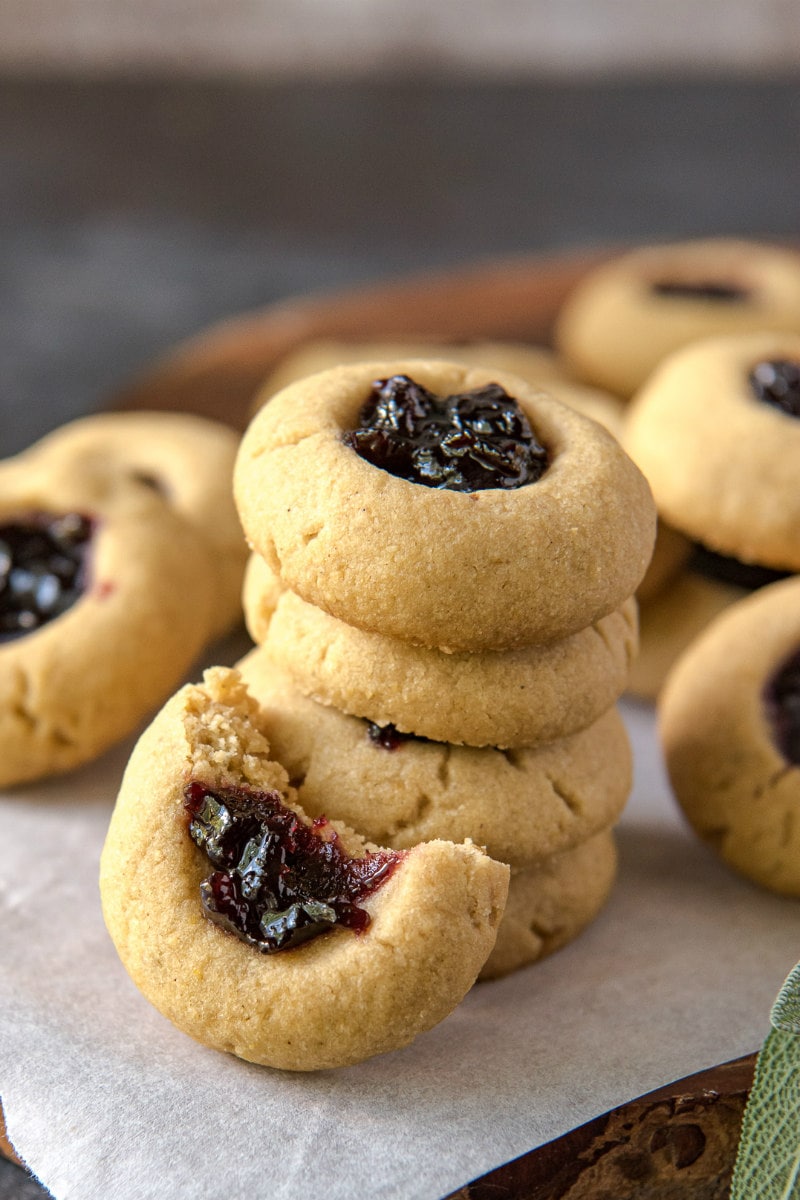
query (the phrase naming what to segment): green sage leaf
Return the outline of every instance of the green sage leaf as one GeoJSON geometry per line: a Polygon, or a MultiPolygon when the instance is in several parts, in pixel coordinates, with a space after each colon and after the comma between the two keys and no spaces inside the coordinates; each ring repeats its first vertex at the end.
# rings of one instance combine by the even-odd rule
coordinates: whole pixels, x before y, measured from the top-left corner
{"type": "Polygon", "coordinates": [[[731,1189],[730,1200],[800,1200],[800,962],[785,980],[771,1012],[771,1029],[758,1056],[753,1084],[744,1115],[731,1189]]]}

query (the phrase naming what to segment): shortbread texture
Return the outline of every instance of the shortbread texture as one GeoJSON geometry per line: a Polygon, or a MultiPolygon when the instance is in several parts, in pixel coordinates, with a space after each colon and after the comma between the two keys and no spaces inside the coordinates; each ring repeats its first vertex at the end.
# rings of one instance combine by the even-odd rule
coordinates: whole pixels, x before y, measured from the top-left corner
{"type": "Polygon", "coordinates": [[[371,740],[366,722],[305,698],[259,648],[238,664],[251,692],[262,708],[262,719],[276,757],[285,765],[306,813],[342,820],[372,841],[401,850],[433,838],[460,841],[469,836],[496,858],[517,868],[529,867],[578,844],[617,821],[631,788],[631,756],[623,720],[613,707],[586,730],[543,746],[504,752],[491,748],[480,749],[412,739],[389,751],[371,740]]]}
{"type": "Polygon", "coordinates": [[[241,620],[240,591],[248,550],[233,501],[232,474],[240,437],[233,429],[221,423],[187,413],[147,412],[119,412],[92,415],[64,425],[37,443],[34,450],[38,460],[63,461],[77,475],[102,467],[112,467],[120,477],[151,486],[177,514],[184,518],[209,548],[213,575],[213,633],[222,633],[241,620]]]}
{"type": "Polygon", "coordinates": [[[556,344],[568,369],[578,377],[626,398],[633,395],[662,360],[691,341],[716,335],[745,334],[767,329],[800,333],[800,255],[789,248],[741,240],[720,238],[639,247],[607,261],[585,275],[564,303],[556,321],[556,344]],[[704,295],[665,294],[653,288],[658,284],[741,288],[743,295],[737,299],[704,295]]]}
{"type": "Polygon", "coordinates": [[[204,541],[151,490],[106,470],[74,472],[71,463],[33,462],[25,456],[0,466],[0,521],[12,521],[31,513],[65,514],[75,512],[91,517],[96,527],[88,554],[88,576],[85,590],[66,612],[33,631],[0,644],[0,786],[9,786],[69,769],[88,761],[133,729],[180,683],[208,638],[213,618],[213,565],[204,541]]]}
{"type": "Polygon", "coordinates": [[[571,735],[595,722],[623,694],[638,644],[636,602],[631,598],[618,609],[565,639],[511,651],[448,654],[349,626],[285,589],[263,560],[253,554],[246,573],[243,600],[247,625],[255,641],[263,646],[266,655],[289,674],[302,694],[347,713],[441,742],[500,748],[523,748],[571,735]]]}
{"type": "MultiPolygon", "coordinates": [[[[210,863],[190,838],[184,808],[184,784],[193,778],[210,785],[230,783],[280,789],[287,803],[303,816],[283,769],[273,759],[256,710],[235,672],[218,669],[207,674],[204,685],[184,688],[166,706],[139,741],[127,768],[101,859],[101,892],[105,919],[123,963],[144,995],[182,1030],[204,1044],[266,1066],[301,1071],[345,1066],[402,1046],[446,1016],[470,988],[494,943],[507,893],[509,871],[473,845],[432,842],[409,851],[380,890],[363,903],[373,921],[362,935],[337,928],[296,948],[265,956],[203,918],[198,887],[210,863]]],[[[345,850],[358,856],[366,849],[363,839],[337,825],[345,850]]]]}
{"type": "Polygon", "coordinates": [[[757,398],[749,382],[750,372],[761,361],[784,360],[800,362],[800,335],[763,333],[740,337],[710,339],[694,343],[665,361],[638,395],[632,407],[625,434],[626,447],[648,476],[660,514],[672,525],[717,552],[777,569],[800,570],[800,491],[797,487],[797,464],[800,459],[800,420],[757,398]]]}
{"type": "Polygon", "coordinates": [[[235,495],[247,539],[290,590],[339,619],[367,631],[446,650],[501,650],[565,637],[615,610],[634,592],[650,560],[655,532],[655,511],[646,481],[612,436],[596,424],[513,375],[450,363],[396,361],[337,367],[287,387],[256,414],[242,442],[234,475],[235,495]],[[430,488],[395,477],[360,458],[341,438],[358,424],[358,413],[375,379],[405,373],[438,396],[498,383],[518,401],[549,456],[549,466],[538,482],[510,491],[499,489],[465,493],[430,488]]]}
{"type": "Polygon", "coordinates": [[[800,767],[786,759],[777,745],[764,694],[771,677],[789,656],[800,650],[800,577],[771,585],[736,603],[717,618],[683,655],[668,678],[659,706],[659,725],[669,776],[677,799],[693,828],[733,869],[762,886],[786,895],[800,896],[800,823],[796,820],[800,798],[800,767]]]}
{"type": "Polygon", "coordinates": [[[480,980],[493,979],[538,962],[573,940],[594,920],[607,900],[616,878],[617,858],[614,834],[606,830],[581,843],[573,849],[551,857],[538,866],[512,873],[507,903],[494,948],[480,974],[480,980]]]}

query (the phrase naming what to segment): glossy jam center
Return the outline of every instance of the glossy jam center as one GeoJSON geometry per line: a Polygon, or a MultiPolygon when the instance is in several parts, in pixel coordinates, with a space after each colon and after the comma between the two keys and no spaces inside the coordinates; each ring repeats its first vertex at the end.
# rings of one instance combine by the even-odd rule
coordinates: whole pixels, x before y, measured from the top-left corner
{"type": "Polygon", "coordinates": [[[789,360],[770,360],[760,362],[750,371],[749,382],[752,390],[758,400],[778,408],[786,414],[795,417],[800,416],[800,363],[789,360]]]}
{"type": "Polygon", "coordinates": [[[785,660],[767,682],[763,694],[764,702],[775,743],[786,760],[794,765],[800,765],[800,648],[785,660]]]}
{"type": "Polygon", "coordinates": [[[664,279],[651,283],[651,291],[656,295],[667,298],[696,300],[731,304],[745,301],[749,295],[748,290],[738,285],[718,280],[704,280],[686,281],[664,279]]]}
{"type": "Polygon", "coordinates": [[[93,522],[89,517],[76,513],[59,515],[34,511],[0,524],[0,640],[6,641],[33,631],[65,612],[82,594],[86,585],[88,551],[93,531],[93,522]]]}
{"type": "Polygon", "coordinates": [[[240,787],[210,788],[194,780],[185,789],[185,807],[189,817],[189,834],[217,869],[200,884],[201,908],[208,919],[265,954],[289,949],[338,925],[358,932],[366,929],[371,918],[360,904],[387,880],[404,855],[389,851],[370,852],[362,858],[352,858],[343,850],[338,836],[324,817],[307,826],[282,800],[279,793],[240,787]]]}
{"type": "Polygon", "coordinates": [[[439,398],[407,376],[400,375],[375,382],[359,416],[359,428],[344,434],[344,442],[370,463],[400,478],[434,488],[470,492],[492,488],[513,489],[538,481],[547,468],[547,452],[536,438],[519,404],[495,383],[477,390],[439,398]]]}

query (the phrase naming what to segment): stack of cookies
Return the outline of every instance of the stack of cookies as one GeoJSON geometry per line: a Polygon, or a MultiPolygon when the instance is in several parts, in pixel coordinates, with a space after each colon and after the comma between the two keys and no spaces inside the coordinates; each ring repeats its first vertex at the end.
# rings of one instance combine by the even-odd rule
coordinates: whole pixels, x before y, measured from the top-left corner
{"type": "Polygon", "coordinates": [[[401,850],[432,839],[473,840],[513,869],[509,898],[496,945],[481,974],[491,978],[533,961],[568,941],[599,911],[614,878],[615,854],[611,831],[630,790],[630,751],[615,701],[624,689],[636,640],[635,592],[651,556],[656,516],[647,483],[612,435],[517,376],[447,362],[413,360],[339,366],[291,384],[257,413],[241,445],[235,476],[236,500],[253,552],[245,587],[245,615],[257,648],[239,666],[262,710],[273,754],[286,768],[305,812],[344,822],[374,843],[401,850]]]}

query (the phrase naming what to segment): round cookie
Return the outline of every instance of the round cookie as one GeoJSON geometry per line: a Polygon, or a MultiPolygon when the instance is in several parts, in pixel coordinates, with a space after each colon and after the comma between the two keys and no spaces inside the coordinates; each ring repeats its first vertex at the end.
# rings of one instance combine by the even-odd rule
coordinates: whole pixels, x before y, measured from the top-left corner
{"type": "Polygon", "coordinates": [[[287,672],[303,694],[346,713],[438,741],[477,746],[524,747],[566,736],[588,726],[610,707],[624,691],[637,646],[637,603],[631,598],[621,608],[563,640],[512,651],[447,654],[351,627],[285,590],[263,560],[253,554],[246,573],[243,599],[249,633],[275,663],[287,672]]]}
{"type": "Polygon", "coordinates": [[[633,395],[663,358],[691,341],[719,334],[739,334],[765,329],[800,332],[800,255],[786,248],[733,239],[710,239],[641,247],[612,259],[586,275],[563,304],[556,323],[555,341],[569,369],[580,378],[626,397],[633,395]]]}
{"type": "Polygon", "coordinates": [[[275,754],[285,766],[306,812],[343,821],[375,843],[404,849],[435,837],[459,842],[466,837],[485,847],[491,856],[516,868],[527,868],[572,847],[615,822],[625,804],[631,784],[631,756],[626,732],[620,715],[613,707],[585,731],[539,748],[508,751],[458,746],[430,741],[371,737],[369,723],[305,698],[259,648],[238,664],[244,679],[262,709],[264,726],[275,754]]]}
{"type": "Polygon", "coordinates": [[[636,589],[652,553],[655,516],[647,484],[613,438],[595,424],[514,376],[451,364],[416,361],[338,367],[286,388],[256,415],[242,441],[235,473],[235,494],[247,538],[288,587],[310,603],[359,628],[429,646],[452,650],[499,650],[564,637],[614,610],[636,589]],[[540,480],[514,490],[449,491],[406,481],[370,464],[342,441],[344,432],[355,428],[374,379],[404,373],[437,395],[453,394],[497,383],[519,402],[550,459],[540,480]]]}
{"type": "MultiPolygon", "coordinates": [[[[761,399],[751,373],[766,364],[786,361],[800,375],[800,335],[764,333],[704,340],[677,352],[659,367],[633,403],[625,433],[625,446],[649,478],[661,517],[675,527],[716,552],[777,569],[800,570],[800,496],[796,484],[796,466],[800,458],[800,419],[761,399]]],[[[795,397],[800,415],[800,383],[796,384],[795,397]]]]}
{"type": "Polygon", "coordinates": [[[77,474],[101,466],[113,466],[120,474],[150,485],[190,524],[210,548],[215,577],[213,632],[222,633],[241,619],[240,597],[247,547],[233,502],[232,474],[240,436],[229,426],[195,415],[160,412],[119,412],[93,415],[64,425],[37,443],[28,454],[64,457],[77,474]]]}
{"type": "Polygon", "coordinates": [[[480,981],[496,978],[541,960],[577,937],[596,917],[608,898],[616,875],[617,856],[613,833],[604,830],[571,850],[547,860],[535,868],[513,873],[510,881],[508,898],[494,948],[479,974],[480,981]]]}
{"type": "MultiPolygon", "coordinates": [[[[473,366],[493,366],[515,373],[535,385],[542,385],[558,400],[600,424],[621,442],[626,406],[618,397],[606,391],[577,382],[566,375],[564,366],[554,353],[542,347],[511,343],[476,343],[450,346],[429,344],[346,343],[322,340],[306,343],[285,358],[270,376],[258,399],[256,411],[273,395],[295,381],[322,370],[345,363],[383,359],[416,357],[431,358],[444,357],[473,366]]],[[[656,594],[675,576],[688,557],[689,541],[659,521],[651,563],[635,594],[641,601],[656,594]]]]}
{"type": "Polygon", "coordinates": [[[74,767],[91,759],[134,728],[178,684],[209,637],[212,615],[212,568],[206,546],[190,526],[149,489],[110,472],[74,471],[49,459],[36,463],[10,459],[0,469],[0,567],[3,573],[0,649],[0,786],[8,786],[74,767]],[[73,559],[73,582],[58,595],[58,581],[70,577],[70,555],[73,559]],[[38,610],[44,618],[37,628],[33,618],[38,610]]]}
{"type": "Polygon", "coordinates": [[[800,768],[797,718],[800,692],[800,579],[792,578],[761,589],[721,614],[688,649],[669,676],[659,704],[659,727],[669,775],[676,797],[693,828],[732,868],[764,887],[790,896],[800,896],[800,768]]]}
{"type": "MultiPolygon", "coordinates": [[[[194,789],[245,789],[256,816],[274,804],[300,822],[295,841],[325,842],[361,861],[367,849],[362,839],[343,828],[316,823],[312,832],[259,726],[258,715],[234,671],[207,672],[204,686],[187,686],[172,699],[141,738],[127,768],[102,855],[100,883],[104,917],[123,964],[148,1000],[183,1031],[206,1045],[267,1066],[302,1071],[345,1066],[404,1045],[448,1015],[471,986],[494,943],[507,892],[508,870],[472,846],[434,842],[395,857],[385,881],[358,902],[370,923],[359,931],[339,925],[278,953],[263,953],[204,916],[201,886],[210,869],[209,858],[192,838],[186,804],[194,789]]],[[[290,853],[292,880],[302,890],[308,886],[308,876],[290,853]]],[[[269,869],[269,850],[260,865],[269,869]]],[[[251,872],[250,895],[258,881],[251,872]]]]}
{"type": "Polygon", "coordinates": [[[357,343],[323,339],[304,343],[284,358],[270,374],[256,401],[255,412],[272,396],[290,384],[316,373],[336,366],[353,363],[416,359],[435,360],[444,359],[465,365],[494,367],[517,374],[531,382],[542,382],[565,378],[564,368],[552,350],[540,346],[509,342],[475,342],[456,344],[413,342],[369,342],[357,343]]]}

